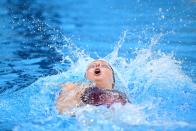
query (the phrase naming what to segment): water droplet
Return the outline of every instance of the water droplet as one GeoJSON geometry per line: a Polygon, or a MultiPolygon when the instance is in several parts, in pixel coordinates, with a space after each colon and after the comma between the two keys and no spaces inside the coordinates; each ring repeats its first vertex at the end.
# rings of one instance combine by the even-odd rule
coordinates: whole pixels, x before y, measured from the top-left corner
{"type": "Polygon", "coordinates": [[[162,8],[159,8],[159,12],[162,12],[162,8]]]}

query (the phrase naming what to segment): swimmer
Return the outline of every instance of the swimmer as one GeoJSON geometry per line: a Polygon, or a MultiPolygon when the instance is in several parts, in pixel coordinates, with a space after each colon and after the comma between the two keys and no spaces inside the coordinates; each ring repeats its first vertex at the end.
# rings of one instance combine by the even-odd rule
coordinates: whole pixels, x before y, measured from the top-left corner
{"type": "Polygon", "coordinates": [[[90,105],[98,106],[101,105],[105,105],[108,107],[115,103],[120,103],[123,105],[127,103],[128,101],[126,95],[120,92],[113,89],[115,84],[115,79],[114,72],[112,68],[106,61],[102,60],[95,60],[89,64],[86,70],[85,75],[86,79],[90,80],[92,82],[91,84],[67,83],[62,85],[62,89],[58,98],[57,97],[56,106],[57,110],[61,113],[65,113],[64,112],[69,114],[70,112],[73,108],[89,104],[90,105]]]}

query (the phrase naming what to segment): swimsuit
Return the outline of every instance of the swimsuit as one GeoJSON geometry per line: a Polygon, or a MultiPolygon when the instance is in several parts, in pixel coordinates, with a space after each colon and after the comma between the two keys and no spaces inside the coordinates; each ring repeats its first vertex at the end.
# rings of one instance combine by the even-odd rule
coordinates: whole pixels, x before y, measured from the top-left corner
{"type": "Polygon", "coordinates": [[[94,87],[89,87],[91,88],[87,88],[84,92],[84,93],[81,97],[81,99],[83,103],[97,106],[102,105],[107,105],[107,107],[110,107],[112,104],[117,103],[121,103],[123,105],[127,103],[128,102],[128,98],[127,100],[126,95],[118,91],[114,90],[98,89],[100,88],[94,87]]]}

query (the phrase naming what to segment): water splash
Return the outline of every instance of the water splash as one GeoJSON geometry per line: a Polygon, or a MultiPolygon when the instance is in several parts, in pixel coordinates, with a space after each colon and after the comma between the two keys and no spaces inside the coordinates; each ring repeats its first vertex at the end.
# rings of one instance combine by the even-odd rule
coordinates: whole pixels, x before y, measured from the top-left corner
{"type": "MultiPolygon", "coordinates": [[[[81,50],[76,47],[65,37],[65,41],[70,44],[65,45],[75,56],[73,57],[68,57],[72,63],[69,69],[56,75],[41,78],[29,87],[23,90],[21,94],[23,96],[18,98],[18,95],[14,96],[13,101],[17,96],[16,100],[25,98],[29,101],[28,110],[21,119],[20,123],[17,123],[14,130],[36,129],[45,130],[58,129],[60,130],[65,129],[76,130],[79,128],[83,130],[88,129],[88,130],[95,129],[115,130],[130,129],[130,127],[137,129],[147,129],[145,128],[161,129],[165,126],[165,129],[186,128],[195,128],[195,123],[190,122],[195,120],[192,116],[194,111],[195,103],[191,100],[196,98],[195,94],[194,84],[189,77],[184,74],[181,68],[181,62],[176,60],[172,55],[163,52],[154,50],[154,48],[163,34],[157,35],[152,38],[149,48],[140,49],[135,51],[135,57],[129,59],[124,57],[119,56],[119,51],[125,41],[127,31],[125,31],[116,45],[113,51],[108,55],[104,59],[110,62],[114,69],[117,79],[116,88],[125,92],[133,103],[123,106],[116,104],[109,109],[103,106],[98,107],[90,106],[86,106],[75,109],[76,117],[73,118],[66,115],[59,115],[55,107],[55,101],[60,90],[59,85],[62,83],[80,81],[84,81],[84,74],[87,64],[95,59],[90,57],[81,50]],[[27,119],[23,118],[28,115],[27,119]]],[[[5,101],[0,103],[0,107],[6,106],[11,108],[9,102],[6,105],[5,101]]],[[[60,53],[64,54],[63,47],[62,50],[58,49],[60,53]]],[[[16,121],[17,121],[17,118],[12,118],[16,121]]]]}
{"type": "MultiPolygon", "coordinates": [[[[106,56],[103,58],[106,60],[111,64],[115,73],[118,77],[119,80],[121,81],[122,87],[127,87],[127,82],[124,80],[122,75],[120,74],[117,68],[118,68],[119,68],[119,67],[116,68],[116,66],[118,66],[120,65],[118,61],[119,59],[119,51],[125,41],[127,34],[128,30],[126,30],[122,32],[122,35],[121,35],[119,40],[116,44],[112,52],[110,53],[106,56]]],[[[122,60],[124,61],[121,61],[123,65],[126,65],[126,63],[124,59],[122,60]]],[[[125,90],[127,88],[124,88],[124,92],[128,92],[125,90]]]]}
{"type": "Polygon", "coordinates": [[[124,31],[123,31],[122,35],[119,40],[116,44],[112,52],[105,57],[105,59],[109,60],[109,61],[111,64],[115,63],[116,59],[117,60],[119,52],[119,50],[122,46],[125,41],[126,36],[127,34],[127,30],[126,30],[124,31]]]}

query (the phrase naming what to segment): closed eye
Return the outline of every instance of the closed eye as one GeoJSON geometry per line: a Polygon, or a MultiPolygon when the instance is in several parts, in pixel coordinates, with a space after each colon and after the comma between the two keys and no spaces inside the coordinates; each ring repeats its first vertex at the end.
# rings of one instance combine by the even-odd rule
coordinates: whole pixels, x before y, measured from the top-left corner
{"type": "Polygon", "coordinates": [[[102,68],[106,68],[111,70],[111,68],[107,65],[101,65],[102,68]]]}
{"type": "Polygon", "coordinates": [[[97,67],[95,65],[89,65],[87,69],[87,70],[97,67]]]}

